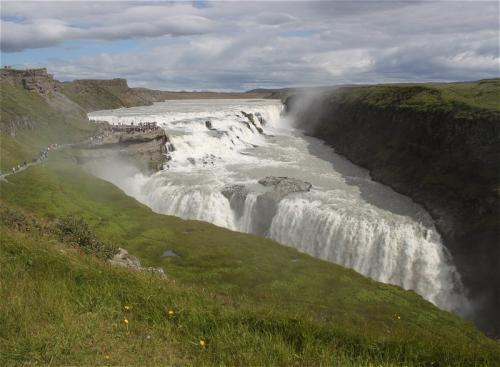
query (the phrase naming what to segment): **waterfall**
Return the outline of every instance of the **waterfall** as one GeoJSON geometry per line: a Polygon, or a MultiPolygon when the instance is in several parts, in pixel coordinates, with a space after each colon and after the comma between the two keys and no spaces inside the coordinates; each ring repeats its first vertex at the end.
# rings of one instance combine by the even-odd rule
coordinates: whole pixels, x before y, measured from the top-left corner
{"type": "Polygon", "coordinates": [[[169,148],[172,159],[163,170],[149,177],[138,174],[118,178],[103,170],[94,173],[120,187],[126,192],[159,213],[206,221],[229,229],[266,236],[316,257],[348,267],[376,280],[413,290],[443,309],[463,312],[467,304],[459,276],[428,214],[420,207],[407,198],[371,180],[367,172],[353,165],[337,155],[320,141],[305,137],[302,133],[291,128],[286,120],[280,117],[282,106],[277,100],[193,100],[188,101],[168,101],[151,106],[95,112],[88,116],[92,119],[117,124],[155,121],[166,130],[173,146],[169,148]],[[259,184],[258,180],[266,176],[284,176],[313,184],[310,190],[284,192],[259,184]],[[233,192],[222,194],[228,185],[232,185],[233,192]]]}

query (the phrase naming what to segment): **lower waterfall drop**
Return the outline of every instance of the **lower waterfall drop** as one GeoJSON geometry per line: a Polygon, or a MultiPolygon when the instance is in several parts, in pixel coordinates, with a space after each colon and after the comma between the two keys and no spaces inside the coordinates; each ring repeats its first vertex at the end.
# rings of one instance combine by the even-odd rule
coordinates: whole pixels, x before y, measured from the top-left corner
{"type": "Polygon", "coordinates": [[[339,156],[319,140],[304,136],[301,132],[289,127],[287,120],[280,117],[281,102],[273,100],[187,100],[157,103],[152,106],[94,112],[88,116],[93,120],[106,121],[112,124],[148,122],[154,121],[167,131],[174,149],[169,149],[171,158],[166,169],[148,177],[140,173],[119,178],[106,170],[91,168],[95,174],[115,184],[127,193],[159,213],[173,215],[186,219],[197,219],[235,230],[264,235],[316,257],[343,265],[381,282],[395,284],[415,291],[441,308],[463,313],[467,308],[467,302],[459,276],[428,213],[409,199],[372,180],[367,172],[339,156]]]}

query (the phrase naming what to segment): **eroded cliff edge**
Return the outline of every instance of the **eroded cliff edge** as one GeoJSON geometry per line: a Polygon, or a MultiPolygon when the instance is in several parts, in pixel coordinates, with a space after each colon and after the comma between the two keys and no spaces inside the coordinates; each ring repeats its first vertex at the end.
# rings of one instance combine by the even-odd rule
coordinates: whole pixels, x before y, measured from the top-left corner
{"type": "Polygon", "coordinates": [[[412,198],[426,208],[432,215],[447,247],[450,251],[473,301],[474,318],[479,326],[488,333],[500,335],[500,215],[499,185],[500,149],[500,110],[499,101],[500,79],[467,83],[363,86],[357,87],[343,87],[314,94],[289,96],[285,101],[287,113],[293,116],[298,127],[331,145],[336,151],[359,165],[369,169],[373,178],[412,198]]]}
{"type": "Polygon", "coordinates": [[[84,143],[79,145],[79,150],[78,159],[79,163],[86,164],[90,162],[99,163],[106,163],[113,166],[119,162],[131,164],[144,173],[150,174],[163,169],[163,165],[169,160],[167,145],[169,139],[165,131],[155,125],[150,129],[134,128],[116,127],[101,123],[98,125],[99,129],[99,133],[84,143]]]}

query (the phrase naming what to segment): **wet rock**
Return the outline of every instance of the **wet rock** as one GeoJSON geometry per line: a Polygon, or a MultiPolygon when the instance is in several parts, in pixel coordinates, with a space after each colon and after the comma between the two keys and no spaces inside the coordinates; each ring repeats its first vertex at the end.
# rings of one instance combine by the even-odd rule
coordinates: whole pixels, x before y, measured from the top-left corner
{"type": "MultiPolygon", "coordinates": [[[[263,129],[256,124],[255,117],[253,113],[247,113],[243,111],[240,112],[249,120],[249,121],[260,134],[264,134],[263,129]]],[[[246,125],[249,127],[250,129],[250,125],[246,125]]],[[[259,119],[259,123],[261,120],[262,119],[259,119]]]]}
{"type": "Polygon", "coordinates": [[[241,123],[245,124],[245,125],[248,129],[252,131],[252,129],[250,123],[246,121],[238,121],[241,123]]]}
{"type": "Polygon", "coordinates": [[[309,183],[298,179],[285,177],[268,176],[257,181],[263,186],[268,187],[272,186],[274,187],[272,191],[265,194],[271,193],[276,199],[280,200],[287,195],[291,193],[300,192],[308,192],[313,186],[309,183]]]}
{"type": "Polygon", "coordinates": [[[256,116],[258,120],[262,126],[266,124],[267,122],[258,111],[256,114],[255,112],[255,118],[256,116]]]}
{"type": "Polygon", "coordinates": [[[223,187],[221,193],[229,200],[231,209],[235,212],[238,217],[241,217],[243,214],[245,202],[247,196],[250,191],[243,185],[235,184],[237,185],[227,185],[223,187]]]}
{"type": "Polygon", "coordinates": [[[247,113],[243,111],[240,112],[253,124],[255,124],[254,116],[253,113],[247,113]]]}
{"type": "Polygon", "coordinates": [[[221,131],[214,129],[211,130],[214,132],[209,133],[210,135],[215,137],[219,139],[223,138],[224,136],[228,136],[228,132],[226,131],[221,131]]]}
{"type": "Polygon", "coordinates": [[[254,225],[253,232],[259,235],[267,235],[273,218],[277,211],[279,202],[286,196],[293,193],[302,192],[308,192],[312,186],[310,183],[302,181],[298,179],[285,177],[268,176],[257,181],[265,187],[272,187],[272,190],[258,196],[252,211],[252,222],[254,225]]]}

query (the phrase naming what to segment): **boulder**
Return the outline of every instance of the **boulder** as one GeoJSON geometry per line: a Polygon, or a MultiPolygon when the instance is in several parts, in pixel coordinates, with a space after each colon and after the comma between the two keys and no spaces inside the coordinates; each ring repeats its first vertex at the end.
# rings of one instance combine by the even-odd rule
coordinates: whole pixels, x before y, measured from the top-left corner
{"type": "Polygon", "coordinates": [[[124,267],[140,271],[146,271],[150,273],[156,274],[163,278],[167,277],[163,269],[163,268],[150,267],[146,268],[142,267],[140,261],[136,257],[129,254],[128,251],[122,248],[119,248],[117,254],[115,254],[113,258],[107,261],[112,265],[124,267]]]}
{"type": "Polygon", "coordinates": [[[309,183],[298,179],[285,177],[268,176],[263,178],[258,181],[262,186],[268,187],[272,186],[273,190],[266,194],[270,193],[278,200],[280,200],[287,195],[291,193],[300,192],[308,192],[313,186],[309,183]]]}
{"type": "Polygon", "coordinates": [[[118,253],[114,255],[113,259],[108,260],[109,263],[115,266],[119,266],[137,269],[137,270],[141,269],[141,263],[136,257],[129,254],[128,251],[122,248],[118,248],[118,253]]]}
{"type": "Polygon", "coordinates": [[[207,120],[206,122],[205,120],[205,125],[207,129],[212,130],[214,130],[213,126],[211,122],[212,121],[207,120]]]}
{"type": "Polygon", "coordinates": [[[237,184],[233,185],[227,185],[223,187],[221,193],[229,200],[231,209],[235,212],[238,217],[241,217],[243,214],[245,202],[247,196],[249,191],[244,185],[237,184]]]}

